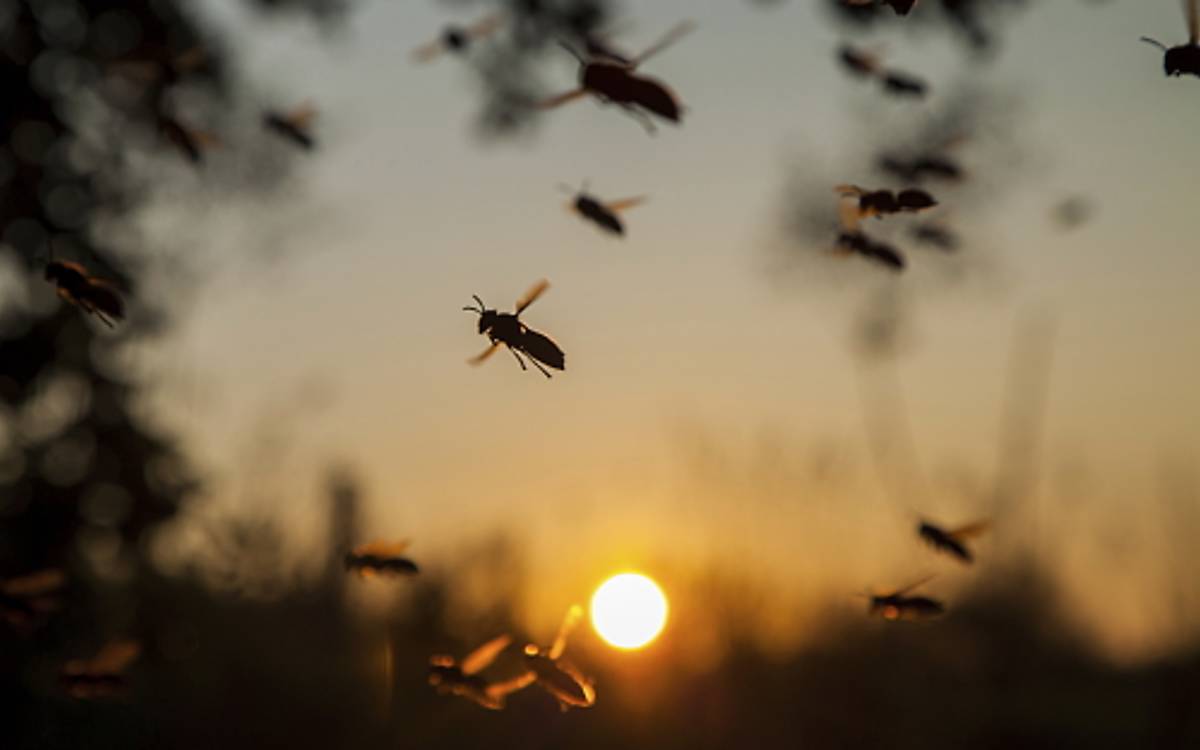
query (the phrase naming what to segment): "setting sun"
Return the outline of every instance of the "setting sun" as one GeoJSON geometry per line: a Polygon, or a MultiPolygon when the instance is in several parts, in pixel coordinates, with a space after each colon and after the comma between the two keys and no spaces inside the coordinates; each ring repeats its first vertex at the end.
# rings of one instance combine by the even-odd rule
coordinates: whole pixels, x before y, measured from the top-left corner
{"type": "Polygon", "coordinates": [[[604,641],[617,648],[624,649],[637,649],[645,646],[655,639],[665,626],[668,609],[667,601],[662,591],[654,581],[644,575],[633,573],[624,573],[609,578],[596,590],[591,600],[590,617],[594,628],[604,641]]]}

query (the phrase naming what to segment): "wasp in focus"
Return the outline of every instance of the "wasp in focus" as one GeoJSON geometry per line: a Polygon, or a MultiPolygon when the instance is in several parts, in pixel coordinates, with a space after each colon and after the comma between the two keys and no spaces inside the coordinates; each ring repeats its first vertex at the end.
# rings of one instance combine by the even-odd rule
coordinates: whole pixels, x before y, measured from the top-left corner
{"type": "Polygon", "coordinates": [[[486,17],[470,26],[464,27],[451,25],[445,28],[439,38],[416,49],[413,53],[414,60],[422,63],[432,61],[445,52],[457,54],[465,53],[475,41],[483,39],[495,33],[503,24],[503,17],[497,14],[486,17]]]}
{"type": "Polygon", "coordinates": [[[951,530],[946,530],[928,521],[923,520],[919,523],[917,531],[919,536],[934,548],[952,555],[961,561],[968,564],[972,563],[974,558],[970,550],[965,545],[966,540],[984,533],[991,526],[987,521],[976,522],[951,530]]]}
{"type": "Polygon", "coordinates": [[[48,263],[44,272],[44,278],[56,286],[58,296],[68,302],[95,316],[108,327],[114,327],[114,321],[124,320],[125,314],[124,300],[114,284],[106,280],[91,276],[87,269],[78,263],[54,260],[48,263]]]}
{"type": "Polygon", "coordinates": [[[368,578],[379,575],[388,575],[411,576],[419,573],[419,568],[417,564],[403,555],[409,546],[409,542],[388,542],[378,541],[356,547],[344,557],[344,563],[347,569],[358,573],[361,578],[368,578]]]}
{"type": "Polygon", "coordinates": [[[267,111],[263,116],[262,123],[267,130],[272,132],[306,150],[312,150],[317,146],[311,131],[312,123],[317,114],[316,108],[310,104],[304,104],[288,112],[267,111]]]}
{"type": "Polygon", "coordinates": [[[583,611],[579,605],[573,605],[568,611],[550,648],[545,649],[531,643],[524,647],[525,662],[534,680],[558,701],[561,709],[565,711],[572,707],[587,708],[595,704],[596,695],[592,681],[584,676],[575,666],[563,657],[569,635],[582,617],[583,611]]]}
{"type": "Polygon", "coordinates": [[[57,569],[47,569],[28,574],[13,577],[0,581],[0,619],[18,628],[31,626],[50,613],[56,611],[61,605],[61,594],[65,586],[66,578],[63,572],[57,569]]]}
{"type": "Polygon", "coordinates": [[[623,199],[605,203],[587,192],[586,182],[582,189],[577,192],[572,188],[566,185],[560,185],[560,189],[575,196],[568,206],[585,219],[592,222],[603,230],[613,234],[623,236],[626,232],[618,213],[643,203],[647,199],[643,196],[623,199]]]}
{"type": "Polygon", "coordinates": [[[910,592],[932,579],[931,575],[890,593],[866,595],[869,600],[868,609],[869,614],[881,616],[888,621],[905,620],[919,620],[931,618],[944,614],[946,607],[941,601],[925,596],[908,596],[910,592]]]}
{"type": "Polygon", "coordinates": [[[655,115],[674,124],[681,121],[683,109],[676,94],[665,84],[655,79],[637,74],[638,67],[648,59],[676,42],[694,28],[694,23],[685,22],[678,25],[643,53],[630,59],[607,53],[582,55],[567,44],[561,45],[580,62],[579,87],[541,102],[537,106],[542,109],[550,109],[591,94],[603,102],[615,103],[640,122],[647,131],[653,133],[655,128],[650,115],[655,115]]]}
{"type": "Polygon", "coordinates": [[[125,640],[109,642],[96,655],[88,659],[74,659],[66,662],[60,673],[60,681],[72,698],[89,699],[111,697],[123,692],[128,685],[127,670],[140,654],[141,647],[136,641],[125,640]]]}
{"type": "Polygon", "coordinates": [[[1167,76],[1179,76],[1188,74],[1200,77],[1200,0],[1184,0],[1189,38],[1187,43],[1169,48],[1157,40],[1142,36],[1141,40],[1158,47],[1164,51],[1164,71],[1167,76]]]}
{"type": "Polygon", "coordinates": [[[459,662],[449,655],[431,656],[428,681],[440,692],[453,694],[470,700],[485,708],[498,711],[504,708],[507,695],[531,684],[537,678],[533,672],[526,672],[504,682],[492,683],[480,676],[480,672],[490,666],[512,641],[509,635],[501,635],[478,647],[459,662]]]}
{"type": "Polygon", "coordinates": [[[517,303],[515,313],[499,313],[495,310],[487,308],[478,296],[472,295],[477,306],[463,307],[465,311],[474,312],[479,315],[478,332],[491,340],[491,346],[468,362],[473,365],[479,365],[487,359],[503,344],[511,351],[523,370],[527,369],[522,353],[548,378],[552,376],[545,367],[561,370],[565,370],[565,354],[550,338],[528,327],[520,321],[519,315],[549,288],[549,282],[542,280],[533,285],[517,303]]]}

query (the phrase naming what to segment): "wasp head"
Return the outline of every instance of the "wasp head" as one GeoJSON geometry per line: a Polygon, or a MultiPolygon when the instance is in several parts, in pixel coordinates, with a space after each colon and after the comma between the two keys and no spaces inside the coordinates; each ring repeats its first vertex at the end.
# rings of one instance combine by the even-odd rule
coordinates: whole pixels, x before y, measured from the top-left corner
{"type": "Polygon", "coordinates": [[[475,302],[475,306],[467,306],[462,309],[465,311],[473,312],[480,315],[477,328],[479,334],[484,334],[489,330],[494,327],[497,314],[495,310],[491,309],[487,309],[481,299],[476,295],[472,295],[475,302]]]}

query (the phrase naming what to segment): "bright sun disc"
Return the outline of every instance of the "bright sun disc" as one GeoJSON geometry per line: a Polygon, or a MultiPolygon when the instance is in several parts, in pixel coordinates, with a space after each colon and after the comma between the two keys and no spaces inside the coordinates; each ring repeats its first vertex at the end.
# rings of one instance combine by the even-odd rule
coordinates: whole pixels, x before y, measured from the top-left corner
{"type": "Polygon", "coordinates": [[[623,573],[610,578],[600,585],[591,599],[590,614],[593,627],[603,640],[615,647],[622,649],[635,649],[643,647],[655,639],[666,623],[668,607],[666,599],[662,591],[654,581],[644,575],[633,573],[623,573]]]}

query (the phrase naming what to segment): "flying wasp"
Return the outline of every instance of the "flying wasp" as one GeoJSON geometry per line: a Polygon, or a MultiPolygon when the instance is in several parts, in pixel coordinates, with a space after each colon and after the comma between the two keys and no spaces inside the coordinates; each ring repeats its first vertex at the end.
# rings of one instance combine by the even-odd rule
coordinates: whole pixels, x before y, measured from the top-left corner
{"type": "Polygon", "coordinates": [[[358,573],[360,577],[367,578],[379,575],[392,575],[411,576],[419,573],[419,568],[417,564],[403,555],[409,546],[409,542],[388,542],[378,541],[356,547],[344,557],[344,563],[347,569],[358,573]]]}
{"type": "Polygon", "coordinates": [[[413,53],[414,60],[422,63],[432,61],[445,52],[457,54],[465,53],[475,41],[488,37],[497,31],[503,24],[503,16],[496,14],[486,17],[470,26],[464,27],[452,25],[445,28],[439,38],[416,49],[413,53]]]}
{"type": "Polygon", "coordinates": [[[952,555],[965,563],[970,564],[974,559],[972,553],[966,546],[966,540],[984,533],[991,526],[987,521],[976,522],[951,530],[946,530],[928,521],[922,520],[919,524],[917,530],[919,536],[934,548],[952,555]]]}
{"type": "Polygon", "coordinates": [[[113,283],[93,276],[80,264],[68,261],[53,260],[48,263],[44,272],[44,278],[56,286],[58,296],[64,300],[95,316],[108,327],[114,327],[114,321],[123,320],[125,316],[124,300],[113,283]]]}
{"type": "Polygon", "coordinates": [[[835,242],[835,250],[845,254],[856,254],[884,265],[896,271],[902,271],[906,266],[906,259],[895,247],[885,242],[875,240],[861,230],[860,225],[863,214],[857,196],[843,193],[839,199],[839,215],[840,231],[835,242]]]}
{"type": "Polygon", "coordinates": [[[878,615],[889,621],[904,620],[919,620],[931,618],[944,614],[946,607],[941,601],[925,596],[908,596],[907,594],[932,579],[931,575],[890,593],[864,595],[869,599],[868,610],[869,614],[878,615]]]}
{"type": "Polygon", "coordinates": [[[636,206],[644,202],[646,198],[642,196],[624,199],[605,203],[587,192],[587,185],[585,181],[583,188],[577,192],[569,186],[560,184],[559,188],[575,196],[568,207],[585,219],[595,224],[603,230],[613,234],[622,236],[626,233],[624,226],[619,216],[620,212],[636,206]]]}
{"type": "Polygon", "coordinates": [[[1164,71],[1167,76],[1179,76],[1188,74],[1200,77],[1200,0],[1183,0],[1189,36],[1188,43],[1169,48],[1157,40],[1143,36],[1141,40],[1158,47],[1164,51],[1164,71]]]}
{"type": "Polygon", "coordinates": [[[139,656],[141,649],[137,642],[126,640],[109,642],[94,656],[88,659],[76,659],[66,662],[60,673],[60,681],[72,698],[89,699],[114,696],[124,691],[128,684],[126,672],[129,667],[139,656]]]}
{"type": "Polygon", "coordinates": [[[563,657],[569,635],[584,614],[581,606],[573,605],[568,611],[550,648],[545,649],[531,643],[525,646],[524,652],[526,664],[537,683],[553,696],[559,703],[561,709],[565,711],[572,707],[587,708],[595,704],[596,695],[592,681],[584,676],[575,666],[563,657]]]}
{"type": "Polygon", "coordinates": [[[288,112],[267,111],[263,116],[262,123],[267,130],[272,132],[306,150],[315,149],[316,143],[311,131],[311,125],[317,114],[315,107],[310,104],[304,104],[288,112]]]}
{"type": "Polygon", "coordinates": [[[23,627],[35,624],[41,619],[61,606],[61,595],[66,583],[66,577],[61,570],[51,568],[20,576],[12,577],[0,581],[0,619],[15,627],[23,627]]]}
{"type": "Polygon", "coordinates": [[[683,108],[676,94],[663,83],[655,79],[637,74],[638,67],[652,56],[664,50],[694,29],[695,23],[685,22],[675,27],[656,43],[639,55],[627,60],[611,54],[585,55],[564,43],[563,47],[580,62],[579,87],[538,103],[540,109],[550,109],[591,94],[603,102],[615,103],[640,122],[647,131],[653,133],[655,129],[651,114],[673,123],[681,122],[683,108]]]}
{"type": "Polygon", "coordinates": [[[927,191],[916,188],[908,188],[895,192],[886,189],[876,190],[869,190],[853,185],[838,185],[834,190],[844,198],[856,198],[859,215],[863,218],[874,216],[878,218],[884,216],[903,212],[914,213],[935,207],[939,204],[927,191]]]}
{"type": "Polygon", "coordinates": [[[897,95],[923,97],[929,88],[923,80],[902,71],[884,68],[878,54],[859,49],[844,43],[838,50],[838,58],[845,68],[854,75],[865,78],[876,77],[880,80],[886,92],[897,95]]]}
{"type": "Polygon", "coordinates": [[[549,288],[549,281],[541,280],[533,285],[517,303],[514,314],[500,313],[493,309],[488,309],[477,295],[472,295],[477,306],[463,307],[465,311],[474,312],[479,315],[478,332],[491,340],[491,346],[468,362],[473,365],[479,365],[487,359],[503,344],[511,351],[523,370],[527,369],[522,353],[549,379],[551,374],[544,366],[559,370],[565,370],[565,354],[550,338],[528,327],[520,321],[519,315],[549,288]]]}
{"type": "MultiPolygon", "coordinates": [[[[918,0],[879,0],[879,7],[886,6],[891,7],[895,14],[902,16],[908,15],[914,7],[918,4],[918,0]]],[[[875,6],[875,0],[841,0],[841,4],[849,6],[875,6]]]]}
{"type": "Polygon", "coordinates": [[[214,135],[205,131],[198,130],[184,124],[174,116],[160,111],[157,116],[157,124],[159,135],[178,150],[194,165],[200,165],[203,161],[205,151],[210,148],[220,146],[220,140],[214,135]]]}
{"type": "Polygon", "coordinates": [[[504,682],[492,683],[480,676],[479,672],[487,668],[510,645],[512,638],[507,635],[501,635],[478,647],[459,662],[449,655],[436,655],[431,657],[428,680],[439,692],[452,694],[469,699],[481,706],[493,710],[500,710],[504,708],[507,695],[524,688],[536,679],[534,672],[526,672],[504,682]]]}

